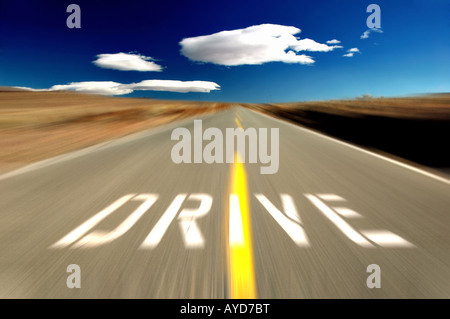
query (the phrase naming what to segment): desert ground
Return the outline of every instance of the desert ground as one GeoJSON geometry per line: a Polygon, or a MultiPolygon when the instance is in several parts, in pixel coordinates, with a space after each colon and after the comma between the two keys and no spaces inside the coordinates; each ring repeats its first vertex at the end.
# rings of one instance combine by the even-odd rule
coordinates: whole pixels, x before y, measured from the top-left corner
{"type": "Polygon", "coordinates": [[[24,165],[92,145],[185,118],[217,111],[226,107],[228,104],[220,103],[176,101],[168,101],[134,98],[107,97],[63,91],[55,92],[35,92],[20,90],[12,88],[0,88],[0,173],[10,171],[24,165]]]}

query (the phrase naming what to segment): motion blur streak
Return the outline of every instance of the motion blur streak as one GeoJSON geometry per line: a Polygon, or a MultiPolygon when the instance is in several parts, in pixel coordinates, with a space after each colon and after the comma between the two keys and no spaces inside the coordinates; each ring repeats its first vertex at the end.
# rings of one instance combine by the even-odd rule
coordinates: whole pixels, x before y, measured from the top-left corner
{"type": "Polygon", "coordinates": [[[0,298],[150,298],[175,299],[235,298],[241,296],[265,299],[342,298],[450,298],[450,185],[414,171],[306,129],[237,105],[215,113],[195,114],[194,118],[186,119],[92,148],[77,155],[69,155],[0,180],[0,298]],[[202,120],[204,129],[215,127],[222,131],[236,126],[235,117],[246,128],[279,128],[279,171],[275,174],[260,174],[259,163],[231,164],[174,164],[171,159],[173,127],[184,127],[194,134],[194,119],[202,120]],[[116,230],[142,203],[137,197],[143,194],[159,195],[153,206],[123,235],[104,245],[72,250],[73,244],[92,232],[116,230]],[[192,221],[204,241],[204,246],[186,247],[186,231],[180,231],[181,211],[199,211],[202,202],[189,196],[204,194],[212,199],[209,214],[196,213],[192,221]],[[366,248],[354,242],[331,220],[304,195],[313,195],[376,247],[366,248]],[[65,271],[70,264],[79,264],[81,271],[81,289],[69,289],[66,284],[69,274],[65,271]],[[375,263],[381,268],[381,289],[367,288],[367,267],[375,263]],[[299,245],[286,230],[283,220],[302,228],[310,245],[299,245]],[[57,249],[48,248],[81,226],[88,226],[57,249]],[[142,245],[153,232],[158,244],[142,245]],[[248,250],[239,250],[235,241],[244,243],[248,250]],[[113,203],[112,212],[106,217],[102,214],[113,203]],[[265,196],[265,206],[256,195],[265,196]],[[236,219],[237,223],[230,221],[231,212],[236,219]],[[406,241],[415,247],[406,246],[406,241]]]}
{"type": "Polygon", "coordinates": [[[239,154],[236,154],[234,164],[232,168],[232,177],[230,202],[229,245],[230,262],[231,292],[231,298],[236,299],[253,299],[257,298],[254,271],[251,234],[250,215],[245,168],[240,158],[239,154]]]}

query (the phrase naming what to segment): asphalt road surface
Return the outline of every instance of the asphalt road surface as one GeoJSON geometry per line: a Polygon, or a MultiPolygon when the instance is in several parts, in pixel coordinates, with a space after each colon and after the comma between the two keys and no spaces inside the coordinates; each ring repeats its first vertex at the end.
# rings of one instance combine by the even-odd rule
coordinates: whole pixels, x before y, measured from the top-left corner
{"type": "Polygon", "coordinates": [[[148,131],[66,155],[0,177],[0,297],[5,298],[450,298],[450,182],[294,125],[239,107],[202,118],[203,130],[213,126],[225,132],[226,128],[279,128],[279,168],[276,174],[260,174],[261,163],[211,163],[174,164],[171,157],[172,148],[177,142],[170,139],[175,127],[185,127],[193,133],[194,124],[192,119],[148,131]],[[81,288],[69,288],[68,286],[80,284],[81,288]],[[379,287],[369,288],[366,281],[379,287]],[[76,264],[81,272],[69,266],[76,264]]]}

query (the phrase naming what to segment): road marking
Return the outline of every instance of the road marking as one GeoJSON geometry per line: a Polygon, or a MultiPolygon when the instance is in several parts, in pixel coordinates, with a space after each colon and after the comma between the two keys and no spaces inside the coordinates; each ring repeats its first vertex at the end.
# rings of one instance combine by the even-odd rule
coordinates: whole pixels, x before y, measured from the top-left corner
{"type": "Polygon", "coordinates": [[[255,194],[256,197],[271,215],[285,231],[298,246],[306,247],[310,246],[306,235],[303,229],[300,225],[300,219],[295,207],[292,199],[289,195],[283,194],[281,195],[283,208],[286,215],[290,217],[291,219],[287,217],[274,206],[264,195],[260,194],[255,194]]]}
{"type": "Polygon", "coordinates": [[[384,230],[378,231],[379,230],[369,231],[361,231],[362,235],[351,227],[348,223],[343,220],[339,215],[352,218],[358,217],[362,217],[360,214],[350,209],[344,207],[330,208],[317,197],[310,194],[305,194],[306,197],[329,219],[350,239],[359,245],[365,247],[374,247],[371,243],[364,238],[364,236],[372,242],[383,247],[415,247],[415,246],[399,236],[389,231],[384,230]]]}
{"type": "Polygon", "coordinates": [[[426,171],[404,163],[398,161],[376,153],[372,152],[351,144],[326,135],[321,133],[316,132],[312,130],[289,122],[287,120],[283,120],[250,110],[249,111],[258,114],[263,117],[266,117],[275,121],[277,121],[314,135],[321,137],[348,147],[378,158],[410,170],[428,177],[449,185],[450,185],[450,179],[445,178],[443,177],[426,171]]]}
{"type": "Polygon", "coordinates": [[[184,235],[183,238],[186,248],[203,248],[205,244],[204,238],[198,227],[196,220],[197,219],[204,216],[209,213],[212,205],[213,199],[211,195],[205,194],[191,194],[188,199],[191,200],[199,200],[201,201],[200,205],[198,209],[183,209],[180,213],[178,217],[180,220],[180,226],[181,230],[184,235]]]}
{"type": "Polygon", "coordinates": [[[300,224],[301,224],[301,221],[293,200],[291,196],[287,194],[281,194],[280,196],[282,200],[282,203],[285,214],[290,218],[300,224]]]}
{"type": "Polygon", "coordinates": [[[237,125],[239,128],[243,128],[240,122],[236,117],[235,120],[235,121],[237,125]]]}
{"type": "Polygon", "coordinates": [[[375,247],[367,240],[355,230],[345,221],[337,214],[317,197],[313,195],[309,194],[304,194],[324,215],[332,222],[351,240],[357,244],[363,247],[375,247]]]}
{"type": "Polygon", "coordinates": [[[139,249],[148,249],[148,248],[152,249],[156,247],[159,243],[164,235],[167,229],[177,214],[179,210],[187,195],[188,194],[178,194],[171,204],[167,209],[141,245],[139,249]]]}
{"type": "Polygon", "coordinates": [[[255,277],[254,273],[253,256],[250,219],[249,200],[248,196],[246,175],[244,166],[239,159],[239,154],[236,154],[234,163],[232,167],[229,221],[229,266],[230,278],[231,298],[236,299],[253,299],[257,298],[255,277]]]}
{"type": "Polygon", "coordinates": [[[70,245],[76,241],[96,225],[116,210],[127,202],[137,194],[129,194],[120,198],[110,205],[89,219],[50,247],[51,248],[61,248],[66,247],[70,245]]]}
{"type": "Polygon", "coordinates": [[[339,196],[335,194],[317,194],[315,195],[323,200],[328,201],[345,201],[345,199],[340,196],[339,196]]]}
{"type": "Polygon", "coordinates": [[[414,245],[405,240],[401,237],[391,232],[387,231],[361,231],[361,233],[373,242],[383,247],[414,247],[414,245]]]}
{"type": "Polygon", "coordinates": [[[241,122],[242,120],[242,119],[240,115],[238,114],[240,113],[235,113],[237,117],[241,122]]]}
{"type": "Polygon", "coordinates": [[[230,207],[229,226],[230,224],[229,231],[229,242],[230,246],[235,245],[245,245],[244,231],[241,213],[240,205],[239,200],[239,196],[236,194],[230,194],[230,207]]]}
{"type": "MultiPolygon", "coordinates": [[[[228,220],[225,224],[228,244],[227,253],[227,262],[230,275],[230,285],[233,298],[256,298],[256,288],[253,261],[253,256],[249,201],[245,168],[236,154],[236,162],[232,169],[230,191],[226,217],[228,220]]],[[[72,245],[72,248],[92,248],[112,242],[127,233],[153,205],[159,199],[159,194],[128,194],[120,198],[73,230],[49,248],[62,248],[72,245]],[[93,231],[86,235],[94,227],[130,200],[135,201],[144,201],[112,231],[93,231]]],[[[159,219],[139,248],[144,249],[153,249],[158,245],[177,216],[185,247],[189,249],[200,249],[205,247],[205,239],[196,221],[209,213],[212,207],[213,199],[212,195],[200,193],[187,195],[183,193],[177,195],[159,219]],[[178,214],[185,200],[191,200],[200,201],[198,208],[185,208],[178,214]]],[[[307,199],[315,206],[352,241],[363,247],[416,247],[403,238],[387,230],[376,230],[358,231],[352,228],[342,217],[349,218],[362,218],[363,216],[349,208],[328,206],[318,195],[304,194],[307,199]]],[[[308,238],[292,197],[287,194],[280,194],[282,210],[279,210],[264,194],[254,194],[257,199],[296,244],[300,247],[310,247],[308,238]]],[[[345,201],[345,199],[335,194],[327,194],[324,198],[345,201]]]]}
{"type": "MultiPolygon", "coordinates": [[[[204,216],[210,212],[213,200],[212,196],[208,194],[191,194],[187,199],[200,201],[200,206],[196,209],[190,209],[186,208],[181,211],[178,216],[180,229],[183,236],[183,240],[186,248],[203,248],[205,244],[204,238],[197,224],[196,220],[204,216]]],[[[142,249],[153,249],[158,245],[165,234],[168,228],[175,218],[185,200],[186,200],[187,194],[178,194],[167,209],[163,214],[139,248],[142,249]]]]}
{"type": "Polygon", "coordinates": [[[109,232],[101,231],[94,231],[82,238],[71,247],[75,248],[81,248],[79,247],[87,248],[96,247],[113,241],[125,234],[148,210],[155,203],[158,198],[158,195],[150,194],[142,194],[133,198],[132,200],[143,200],[144,202],[129,216],[118,226],[113,230],[109,232]]]}
{"type": "Polygon", "coordinates": [[[362,216],[362,215],[348,208],[344,207],[332,207],[334,211],[335,211],[340,215],[347,218],[361,218],[362,216]]]}

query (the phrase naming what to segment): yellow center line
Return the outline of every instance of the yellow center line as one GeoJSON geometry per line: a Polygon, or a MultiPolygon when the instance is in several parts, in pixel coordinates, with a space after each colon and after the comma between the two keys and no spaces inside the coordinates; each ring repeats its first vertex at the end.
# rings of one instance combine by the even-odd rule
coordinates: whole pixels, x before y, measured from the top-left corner
{"type": "Polygon", "coordinates": [[[232,168],[230,200],[229,209],[229,239],[228,255],[231,297],[233,299],[253,299],[257,298],[253,259],[252,239],[250,218],[250,214],[246,174],[244,166],[241,162],[239,154],[236,153],[234,163],[232,168]]]}
{"type": "Polygon", "coordinates": [[[236,117],[235,120],[235,121],[237,125],[239,128],[243,128],[240,122],[236,117]]]}
{"type": "Polygon", "coordinates": [[[237,118],[241,121],[242,121],[242,119],[238,113],[236,113],[237,118]]]}

